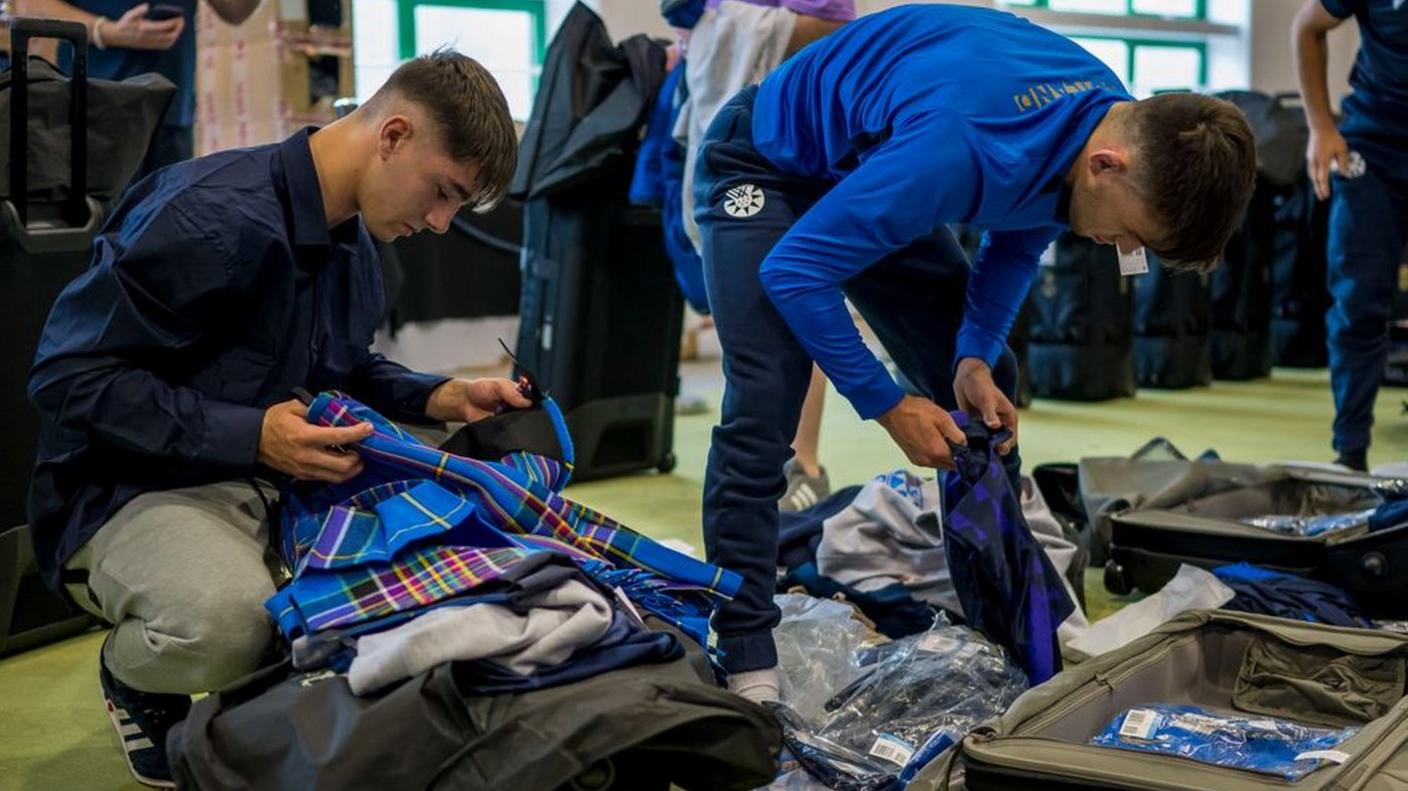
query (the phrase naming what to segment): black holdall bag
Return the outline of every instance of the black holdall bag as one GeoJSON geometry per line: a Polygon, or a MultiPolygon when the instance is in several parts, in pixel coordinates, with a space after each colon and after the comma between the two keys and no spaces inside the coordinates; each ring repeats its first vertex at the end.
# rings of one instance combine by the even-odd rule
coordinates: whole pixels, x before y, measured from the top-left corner
{"type": "MultiPolygon", "coordinates": [[[[781,744],[780,728],[765,709],[715,686],[700,648],[678,633],[688,655],[673,662],[625,668],[566,685],[519,693],[482,696],[462,694],[461,663],[444,663],[373,696],[353,696],[345,676],[329,671],[296,674],[286,662],[254,674],[229,689],[196,701],[188,718],[168,733],[169,759],[179,788],[234,791],[287,789],[301,791],[504,789],[508,791],[654,791],[666,791],[673,784],[686,789],[752,789],[772,781],[781,744]]],[[[651,617],[653,627],[670,629],[651,617]]]]}
{"type": "Polygon", "coordinates": [[[1135,340],[1134,350],[1138,383],[1142,387],[1177,389],[1204,386],[1211,382],[1211,294],[1208,275],[1189,272],[1176,272],[1166,268],[1155,254],[1147,252],[1149,271],[1131,278],[1135,294],[1134,332],[1135,340]]]}
{"type": "Polygon", "coordinates": [[[1057,238],[1051,255],[1044,255],[1028,300],[1027,354],[1032,393],[1037,397],[1093,401],[1134,395],[1136,386],[1133,352],[1133,292],[1128,279],[1120,275],[1115,251],[1066,231],[1057,238]]]}

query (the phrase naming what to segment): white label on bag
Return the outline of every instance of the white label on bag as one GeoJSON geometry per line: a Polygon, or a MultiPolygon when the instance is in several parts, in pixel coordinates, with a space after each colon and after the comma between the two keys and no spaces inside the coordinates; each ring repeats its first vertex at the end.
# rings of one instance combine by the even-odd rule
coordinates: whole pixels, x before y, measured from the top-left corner
{"type": "Polygon", "coordinates": [[[1296,756],[1295,761],[1308,760],[1324,760],[1336,764],[1343,764],[1349,760],[1351,756],[1345,752],[1334,750],[1318,750],[1305,752],[1296,756]]]}
{"type": "Polygon", "coordinates": [[[1121,276],[1129,276],[1148,273],[1148,263],[1145,248],[1141,246],[1128,253],[1123,252],[1116,246],[1121,276]]]}
{"type": "Polygon", "coordinates": [[[1149,739],[1155,730],[1157,716],[1154,711],[1146,709],[1133,709],[1127,714],[1119,732],[1120,737],[1140,739],[1149,739]]]}
{"type": "Polygon", "coordinates": [[[981,646],[973,642],[964,642],[939,632],[933,632],[924,636],[916,646],[917,650],[926,652],[942,654],[956,651],[956,660],[961,661],[966,661],[979,654],[982,650],[981,646]]]}
{"type": "Polygon", "coordinates": [[[953,651],[959,647],[959,641],[947,635],[937,632],[933,632],[924,636],[917,645],[917,650],[934,653],[945,653],[953,651]]]}
{"type": "Polygon", "coordinates": [[[905,766],[913,755],[915,748],[907,742],[891,734],[881,734],[870,749],[869,754],[898,765],[905,766]]]}

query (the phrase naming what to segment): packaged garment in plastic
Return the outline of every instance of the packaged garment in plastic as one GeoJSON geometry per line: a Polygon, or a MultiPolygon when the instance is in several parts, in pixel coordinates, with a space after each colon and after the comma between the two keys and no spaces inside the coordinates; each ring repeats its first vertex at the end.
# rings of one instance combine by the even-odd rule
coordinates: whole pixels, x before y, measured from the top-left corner
{"type": "Polygon", "coordinates": [[[876,763],[897,772],[910,765],[926,763],[987,719],[1002,713],[1028,686],[1026,676],[1001,649],[966,627],[951,626],[941,620],[930,631],[905,640],[903,645],[848,688],[838,693],[827,705],[830,715],[816,733],[821,737],[873,758],[876,763]]]}
{"type": "Polygon", "coordinates": [[[857,652],[881,637],[853,617],[853,608],[845,603],[798,594],[776,595],[775,600],[781,611],[781,621],[773,632],[778,654],[780,699],[809,722],[818,722],[825,714],[824,705],[836,692],[852,683],[862,673],[857,652]]]}
{"type": "Polygon", "coordinates": [[[1272,514],[1244,518],[1240,521],[1244,524],[1272,531],[1279,534],[1312,537],[1353,528],[1367,526],[1377,508],[1350,512],[1305,516],[1272,514]]]}
{"type": "Polygon", "coordinates": [[[1186,705],[1150,704],[1133,708],[1119,715],[1090,742],[1094,745],[1183,757],[1206,764],[1242,769],[1294,781],[1300,779],[1326,762],[1342,763],[1350,757],[1336,748],[1356,733],[1359,728],[1327,729],[1264,716],[1251,716],[1186,705]]]}

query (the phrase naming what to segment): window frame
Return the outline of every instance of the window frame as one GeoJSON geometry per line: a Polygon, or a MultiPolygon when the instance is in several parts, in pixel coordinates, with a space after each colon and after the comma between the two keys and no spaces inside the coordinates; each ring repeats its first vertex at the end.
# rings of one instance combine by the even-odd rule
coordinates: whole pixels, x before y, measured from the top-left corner
{"type": "Polygon", "coordinates": [[[397,28],[397,56],[403,62],[417,56],[415,11],[418,7],[427,6],[479,10],[524,12],[530,14],[533,20],[531,26],[534,38],[532,49],[536,72],[532,77],[532,89],[535,96],[539,87],[547,49],[547,17],[546,0],[396,0],[397,28]]]}
{"type": "Polygon", "coordinates": [[[1132,9],[1134,0],[1124,0],[1124,11],[1112,13],[1102,12],[1083,12],[1069,11],[1050,9],[1049,0],[999,0],[999,6],[1010,6],[1016,8],[1037,8],[1057,13],[1074,13],[1096,15],[1109,17],[1113,19],[1125,18],[1148,19],[1173,19],[1183,21],[1194,21],[1203,22],[1207,21],[1207,0],[1196,0],[1195,11],[1193,15],[1165,15],[1136,12],[1132,9]]]}
{"type": "Polygon", "coordinates": [[[1135,64],[1136,50],[1142,46],[1196,50],[1199,54],[1198,85],[1184,86],[1186,90],[1195,91],[1204,90],[1208,84],[1209,74],[1208,46],[1206,41],[1175,40],[1121,35],[1113,33],[1092,34],[1082,33],[1062,33],[1073,40],[1085,39],[1121,41],[1127,45],[1126,63],[1125,67],[1129,83],[1125,86],[1132,91],[1137,84],[1135,77],[1135,64]]]}

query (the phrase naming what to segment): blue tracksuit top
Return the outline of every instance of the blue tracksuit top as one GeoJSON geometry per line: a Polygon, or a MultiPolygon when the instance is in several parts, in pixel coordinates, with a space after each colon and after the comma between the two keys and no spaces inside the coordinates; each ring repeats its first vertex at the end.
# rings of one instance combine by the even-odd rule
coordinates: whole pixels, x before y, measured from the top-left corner
{"type": "Polygon", "coordinates": [[[1066,223],[1067,192],[1062,181],[1088,137],[1113,103],[1131,99],[1116,76],[1096,58],[1066,38],[1006,12],[964,6],[912,5],[865,16],[801,51],[763,82],[755,100],[752,132],[757,150],[782,171],[830,185],[827,191],[775,246],[761,265],[760,278],[773,302],[806,349],[864,419],[884,414],[904,393],[864,345],[844,306],[841,284],[876,261],[951,222],[965,222],[986,230],[968,287],[956,358],[977,357],[993,366],[1036,271],[1039,255],[1066,223]]]}

